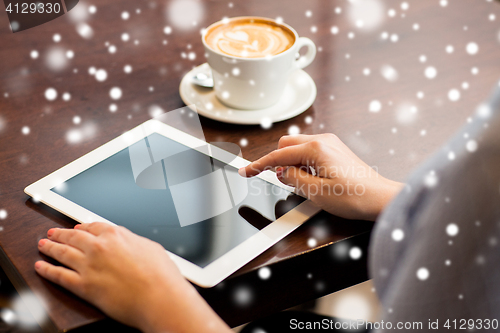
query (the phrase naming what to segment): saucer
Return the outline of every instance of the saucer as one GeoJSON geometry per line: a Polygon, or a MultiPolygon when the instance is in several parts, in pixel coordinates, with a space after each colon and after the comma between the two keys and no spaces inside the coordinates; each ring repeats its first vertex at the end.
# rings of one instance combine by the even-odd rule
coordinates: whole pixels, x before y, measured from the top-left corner
{"type": "Polygon", "coordinates": [[[253,125],[257,124],[283,121],[294,117],[302,113],[310,107],[316,98],[317,90],[314,81],[305,71],[298,69],[291,74],[283,94],[278,102],[272,106],[264,109],[252,110],[242,110],[229,107],[221,103],[217,98],[213,89],[201,87],[196,85],[191,82],[191,78],[199,72],[206,72],[210,71],[209,64],[205,63],[196,67],[185,75],[182,80],[179,89],[180,97],[186,105],[195,105],[197,113],[211,119],[227,123],[253,125]]]}

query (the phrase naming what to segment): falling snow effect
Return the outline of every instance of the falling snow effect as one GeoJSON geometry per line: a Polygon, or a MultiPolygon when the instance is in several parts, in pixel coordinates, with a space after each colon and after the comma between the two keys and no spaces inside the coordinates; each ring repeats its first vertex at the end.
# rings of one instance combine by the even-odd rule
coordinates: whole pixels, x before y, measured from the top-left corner
{"type": "Polygon", "coordinates": [[[54,101],[57,97],[58,96],[57,91],[53,88],[47,88],[44,94],[45,98],[49,101],[54,101]]]}
{"type": "Polygon", "coordinates": [[[396,111],[396,118],[399,123],[404,125],[408,125],[412,123],[416,120],[418,110],[416,106],[410,104],[404,103],[400,105],[399,105],[396,111]]]}
{"type": "Polygon", "coordinates": [[[117,100],[121,98],[122,96],[122,90],[118,87],[114,87],[110,90],[109,94],[110,96],[113,100],[117,100]]]}
{"type": "Polygon", "coordinates": [[[56,72],[60,72],[67,68],[69,63],[66,55],[66,51],[61,47],[52,47],[47,50],[45,57],[45,66],[52,71],[56,72]]]}
{"type": "MultiPolygon", "coordinates": [[[[355,321],[361,318],[365,319],[370,318],[374,309],[367,298],[365,294],[360,292],[353,291],[338,295],[338,300],[333,305],[333,310],[336,317],[341,318],[348,324],[350,319],[351,320],[355,321]]],[[[342,332],[358,332],[360,331],[353,328],[353,329],[337,330],[342,332]]],[[[325,332],[333,332],[338,331],[336,330],[325,330],[325,332]]],[[[344,327],[348,327],[346,324],[344,327]]],[[[305,330],[306,332],[309,330],[305,330]]]]}
{"type": "Polygon", "coordinates": [[[151,118],[156,118],[160,116],[165,113],[165,111],[164,109],[157,105],[151,105],[148,109],[148,114],[149,114],[151,118]]]}
{"type": "Polygon", "coordinates": [[[489,105],[483,104],[482,104],[477,108],[476,113],[479,117],[483,119],[487,119],[491,117],[492,113],[492,111],[489,105]]]}
{"type": "Polygon", "coordinates": [[[459,100],[461,95],[459,90],[455,89],[451,89],[448,93],[448,96],[449,100],[455,102],[459,100]]]}
{"type": "Polygon", "coordinates": [[[457,225],[453,223],[449,223],[446,228],[446,232],[449,236],[453,237],[457,235],[459,231],[459,229],[457,225]]]}
{"type": "Polygon", "coordinates": [[[389,65],[383,65],[381,69],[381,75],[387,80],[391,82],[392,82],[396,81],[399,77],[399,75],[395,68],[389,65]]]}
{"type": "Polygon", "coordinates": [[[75,24],[79,23],[84,22],[89,19],[89,14],[93,14],[97,11],[95,6],[86,7],[88,6],[84,3],[80,3],[80,4],[67,13],[67,17],[69,18],[71,22],[75,24]]]}
{"type": "Polygon", "coordinates": [[[236,305],[240,307],[245,307],[251,304],[253,300],[253,295],[252,291],[249,287],[243,286],[234,289],[233,299],[236,305]]]}
{"type": "Polygon", "coordinates": [[[72,144],[81,142],[83,138],[82,132],[80,130],[76,129],[72,129],[67,132],[66,137],[67,142],[72,144]]]}
{"type": "Polygon", "coordinates": [[[81,23],[76,26],[76,30],[79,35],[83,38],[86,39],[90,39],[93,37],[94,33],[93,29],[86,23],[81,23]]]}
{"type": "Polygon", "coordinates": [[[3,308],[0,312],[0,316],[3,321],[8,324],[12,326],[16,324],[18,319],[15,313],[11,309],[7,308],[3,308]]]}
{"type": "Polygon", "coordinates": [[[297,125],[293,125],[288,128],[288,134],[294,136],[292,135],[296,135],[300,134],[300,129],[297,125]]]}
{"type": "Polygon", "coordinates": [[[468,140],[466,144],[466,150],[471,153],[476,151],[478,147],[478,145],[476,141],[474,140],[468,140]]]}
{"type": "Polygon", "coordinates": [[[472,42],[471,42],[467,44],[466,49],[467,53],[471,55],[474,55],[478,53],[479,49],[478,45],[476,43],[472,42]]]}
{"type": "Polygon", "coordinates": [[[430,274],[427,268],[423,267],[417,270],[416,275],[418,279],[423,281],[428,279],[428,278],[430,274]]]}
{"type": "Polygon", "coordinates": [[[374,100],[370,102],[369,107],[369,111],[374,113],[378,113],[382,108],[382,104],[378,100],[374,100]]]}
{"type": "MultiPolygon", "coordinates": [[[[376,91],[362,102],[361,112],[369,119],[380,120],[379,116],[386,115],[392,122],[381,130],[395,140],[410,133],[418,140],[430,140],[436,131],[432,126],[417,119],[420,111],[422,116],[440,102],[445,107],[458,107],[478,85],[477,81],[482,77],[471,77],[470,74],[479,75],[479,69],[472,66],[481,66],[481,72],[488,73],[488,67],[482,65],[479,57],[489,49],[482,39],[476,39],[480,44],[459,39],[448,39],[428,49],[422,48],[409,55],[416,74],[420,76],[422,86],[415,86],[399,99],[376,91]],[[437,93],[432,89],[425,86],[427,79],[436,79],[438,70],[430,65],[436,66],[439,71],[440,77],[429,83],[438,84],[447,76],[449,68],[442,66],[437,56],[451,60],[462,56],[473,61],[464,68],[465,75],[458,77],[457,81],[445,83],[437,93]],[[414,124],[414,128],[402,126],[414,124]]],[[[315,38],[326,32],[330,39],[339,43],[343,40],[350,39],[349,43],[358,43],[369,37],[366,31],[377,31],[373,34],[373,42],[380,43],[389,48],[403,47],[412,35],[422,35],[430,30],[429,23],[422,19],[419,25],[412,17],[414,7],[418,7],[413,2],[391,3],[392,8],[386,8],[382,1],[370,0],[357,1],[353,0],[344,3],[329,13],[340,20],[348,20],[348,25],[342,25],[343,30],[330,24],[340,24],[333,21],[327,26],[314,25],[316,20],[322,13],[314,7],[314,11],[301,11],[302,19],[311,18],[303,29],[305,34],[318,33],[315,38]],[[402,20],[406,14],[405,30],[397,31],[389,26],[384,26],[379,30],[380,25],[385,22],[392,24],[402,20]]],[[[130,59],[121,59],[133,44],[147,45],[147,40],[142,38],[137,31],[131,29],[138,19],[134,13],[141,14],[141,9],[128,8],[125,17],[121,11],[115,12],[116,18],[127,20],[123,29],[116,31],[116,36],[110,38],[105,48],[99,39],[99,45],[110,61],[117,61],[118,71],[110,65],[105,69],[90,67],[88,72],[95,78],[84,78],[99,86],[104,95],[112,86],[119,85],[129,94],[130,87],[117,81],[124,77],[123,73],[128,74],[125,78],[131,80],[141,75],[144,69],[134,66],[141,66],[130,59]]],[[[67,33],[60,30],[57,38],[51,33],[45,37],[46,46],[33,45],[37,50],[26,49],[24,56],[29,58],[31,66],[41,66],[55,72],[69,71],[73,70],[85,77],[87,68],[92,65],[99,67],[109,65],[99,62],[85,63],[80,61],[80,54],[68,49],[72,46],[78,53],[81,48],[67,44],[76,31],[71,30],[67,33]],[[53,58],[50,64],[48,58],[53,58]]],[[[193,0],[174,0],[161,5],[158,10],[165,8],[171,12],[184,12],[174,18],[167,11],[166,20],[155,28],[156,34],[161,34],[158,45],[174,45],[174,37],[179,31],[190,30],[197,34],[206,23],[203,4],[193,0]]],[[[341,73],[340,79],[352,80],[351,85],[357,84],[362,80],[381,83],[390,86],[386,81],[404,84],[408,80],[407,69],[399,62],[392,63],[398,70],[389,65],[379,66],[392,60],[386,59],[381,63],[362,62],[354,49],[347,49],[339,54],[340,61],[351,64],[356,63],[356,67],[349,68],[349,72],[341,73]],[[378,75],[379,67],[381,76],[378,75]]],[[[57,82],[51,83],[59,92],[54,89],[49,96],[45,95],[46,101],[57,101],[59,95],[69,110],[64,121],[68,123],[64,137],[68,143],[77,144],[91,137],[92,125],[88,126],[88,121],[92,119],[89,115],[78,109],[70,109],[84,96],[66,81],[61,84],[57,82]],[[81,116],[74,116],[73,110],[78,110],[81,116]]],[[[106,107],[112,113],[117,112],[120,105],[120,112],[106,115],[110,117],[133,117],[134,121],[140,119],[138,111],[147,112],[152,117],[162,114],[164,110],[154,105],[148,108],[146,104],[135,107],[125,101],[113,102],[121,99],[123,94],[121,88],[115,87],[109,91],[111,100],[100,106],[107,114],[106,107]]],[[[93,16],[102,8],[81,3],[67,15],[79,35],[86,40],[94,37],[93,29],[86,23],[93,24],[100,15],[93,16]]],[[[446,159],[448,165],[456,165],[469,152],[476,152],[479,144],[467,136],[463,140],[462,149],[454,147],[455,151],[450,151],[448,147],[442,151],[442,158],[446,159]],[[462,152],[465,145],[466,153],[462,152]]],[[[296,120],[299,126],[293,125],[288,128],[288,134],[295,135],[301,132],[314,133],[323,128],[328,129],[321,121],[316,110],[301,123],[301,117],[296,120]]],[[[339,259],[349,259],[356,260],[364,256],[360,249],[347,244],[337,244],[332,247],[332,257],[339,259]]],[[[189,48],[183,50],[184,66],[168,67],[168,73],[180,72],[203,61],[203,53],[197,53],[189,48]]],[[[246,306],[253,301],[252,289],[246,286],[235,289],[234,302],[240,306],[246,306]]],[[[30,127],[35,131],[35,125],[28,120],[23,124],[8,124],[17,135],[30,133],[30,127]]],[[[330,97],[332,110],[342,105],[344,97],[333,88],[322,93],[327,100],[329,95],[334,93],[338,98],[330,97]]],[[[363,300],[343,300],[340,309],[364,309],[363,300]]],[[[162,86],[157,82],[147,82],[136,89],[144,93],[161,90],[162,86]]],[[[426,280],[430,276],[428,268],[415,266],[410,273],[415,274],[419,280],[426,280]]],[[[429,173],[422,180],[425,186],[432,188],[438,186],[439,180],[435,173],[429,173]]],[[[400,242],[409,237],[402,229],[393,229],[390,235],[391,241],[400,242]]],[[[0,315],[4,321],[17,322],[19,318],[14,311],[5,308],[0,315]]],[[[476,111],[477,118],[486,119],[491,117],[493,111],[483,104],[476,111]]],[[[394,151],[393,145],[382,148],[396,158],[406,158],[413,152],[394,151]]],[[[244,78],[253,87],[255,82],[244,77],[244,67],[235,67],[227,74],[244,78]]],[[[458,226],[452,223],[439,231],[445,230],[447,236],[454,237],[458,235],[458,226]]],[[[271,278],[271,271],[267,266],[256,271],[259,279],[266,280],[271,278]]],[[[446,9],[438,7],[452,7],[455,3],[444,0],[438,0],[433,4],[444,14],[446,9]]],[[[352,128],[351,134],[368,141],[368,131],[358,131],[363,128],[352,128]]],[[[311,280],[311,287],[317,290],[324,290],[327,282],[319,281],[311,280]]],[[[307,242],[307,246],[316,247],[321,237],[314,233],[307,242]]],[[[273,127],[272,118],[264,118],[261,123],[263,130],[273,127]]],[[[244,137],[238,142],[242,148],[256,144],[244,137]]],[[[452,261],[444,257],[439,259],[439,265],[450,266],[452,261]]],[[[483,20],[495,21],[496,15],[484,13],[483,20]]],[[[14,97],[15,91],[7,87],[2,95],[14,97]]],[[[6,127],[6,120],[0,117],[0,134],[6,127]]],[[[486,259],[480,255],[476,257],[476,264],[484,264],[486,259]]],[[[487,246],[496,246],[498,242],[495,238],[490,238],[487,246]]],[[[7,219],[7,212],[0,208],[0,219],[7,219]]],[[[303,272],[303,278],[314,279],[311,273],[303,272]]],[[[474,28],[471,23],[468,34],[472,40],[476,37],[470,35],[474,28]]],[[[500,30],[492,36],[500,42],[500,30]]],[[[463,294],[457,293],[452,296],[463,300],[463,294]]],[[[209,102],[204,102],[209,110],[215,107],[209,102]]],[[[438,272],[429,266],[434,276],[438,276],[438,272]]],[[[36,137],[32,135],[22,139],[28,140],[36,137]]],[[[462,33],[462,22],[457,29],[462,33]]],[[[326,55],[327,45],[323,43],[324,50],[326,55]]],[[[283,21],[282,17],[276,17],[277,21],[283,21]]],[[[227,7],[232,8],[234,3],[229,3],[227,7]]],[[[52,107],[57,104],[43,103],[52,107]]],[[[451,199],[447,197],[446,203],[454,198],[450,195],[451,199]]],[[[459,237],[453,239],[457,245],[459,237]]],[[[477,120],[472,116],[469,122],[477,120]]],[[[458,261],[453,260],[453,265],[457,265],[458,261]]],[[[176,56],[180,58],[180,49],[176,56]]],[[[88,43],[81,39],[80,43],[88,43]]],[[[97,29],[95,35],[99,37],[97,29]]],[[[392,313],[392,307],[388,311],[392,313]]]]}
{"type": "Polygon", "coordinates": [[[317,246],[317,240],[314,238],[312,237],[308,239],[307,242],[308,247],[313,248],[317,246]]]}
{"type": "Polygon", "coordinates": [[[6,128],[6,123],[5,119],[1,116],[0,117],[0,133],[2,133],[6,128]]]}
{"type": "Polygon", "coordinates": [[[84,124],[80,127],[71,129],[66,132],[66,141],[70,144],[77,144],[94,137],[97,131],[97,128],[95,124],[89,122],[89,123],[84,124]]]}
{"type": "Polygon", "coordinates": [[[436,187],[436,186],[438,183],[438,178],[435,172],[436,171],[430,171],[424,178],[424,183],[426,187],[431,188],[436,187]]]}
{"type": "Polygon", "coordinates": [[[362,1],[352,1],[348,2],[347,12],[349,21],[350,21],[351,25],[363,30],[371,31],[377,28],[381,25],[384,20],[385,10],[385,6],[383,2],[379,0],[366,0],[362,1]]]}
{"type": "Polygon", "coordinates": [[[248,140],[246,138],[242,138],[239,142],[240,147],[246,147],[248,144],[248,140]]]}
{"type": "Polygon", "coordinates": [[[270,129],[272,126],[272,122],[271,118],[265,117],[263,119],[262,117],[260,124],[263,129],[270,129]]]}
{"type": "Polygon", "coordinates": [[[404,239],[404,232],[400,229],[394,229],[391,234],[392,239],[397,242],[399,242],[404,239]]]}
{"type": "Polygon", "coordinates": [[[362,255],[362,252],[360,248],[358,247],[352,247],[349,251],[349,255],[351,259],[356,260],[360,259],[362,255]]]}
{"type": "Polygon", "coordinates": [[[347,257],[349,253],[349,246],[344,242],[340,242],[335,244],[332,246],[332,254],[335,259],[340,260],[345,260],[347,257]]]}
{"type": "Polygon", "coordinates": [[[176,28],[180,30],[187,30],[198,29],[198,25],[203,19],[205,10],[202,3],[194,0],[173,0],[168,3],[166,8],[166,12],[167,20],[176,28]]]}
{"type": "Polygon", "coordinates": [[[435,67],[430,66],[426,68],[424,72],[425,77],[429,79],[434,79],[437,75],[437,71],[435,67]]]}
{"type": "Polygon", "coordinates": [[[102,69],[97,69],[95,73],[95,77],[97,81],[102,82],[106,80],[108,76],[106,70],[102,69]]]}
{"type": "Polygon", "coordinates": [[[263,280],[268,280],[271,276],[271,269],[268,267],[263,267],[258,270],[258,276],[263,280]]]}

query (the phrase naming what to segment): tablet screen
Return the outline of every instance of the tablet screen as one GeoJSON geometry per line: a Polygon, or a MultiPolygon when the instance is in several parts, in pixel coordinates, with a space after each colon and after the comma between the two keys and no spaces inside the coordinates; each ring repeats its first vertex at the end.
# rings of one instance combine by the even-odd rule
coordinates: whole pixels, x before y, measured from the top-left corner
{"type": "Polygon", "coordinates": [[[167,250],[203,268],[220,257],[302,202],[302,198],[282,188],[255,177],[248,179],[238,176],[237,169],[218,160],[161,135],[154,133],[125,149],[113,155],[51,190],[71,201],[118,225],[122,225],[135,233],[160,243],[167,250]]]}

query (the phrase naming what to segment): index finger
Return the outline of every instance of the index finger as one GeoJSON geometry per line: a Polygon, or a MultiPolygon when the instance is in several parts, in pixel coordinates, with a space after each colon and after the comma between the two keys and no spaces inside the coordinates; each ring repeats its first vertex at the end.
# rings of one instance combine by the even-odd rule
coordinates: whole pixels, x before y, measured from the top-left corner
{"type": "Polygon", "coordinates": [[[98,236],[103,233],[115,227],[115,226],[112,225],[107,223],[101,222],[93,222],[91,223],[84,223],[75,225],[75,229],[82,230],[80,231],[85,231],[95,236],[98,236]]]}
{"type": "Polygon", "coordinates": [[[321,134],[317,135],[312,135],[299,134],[295,135],[286,135],[281,137],[278,143],[278,149],[282,149],[286,147],[297,145],[305,143],[312,141],[321,137],[321,134]]]}
{"type": "Polygon", "coordinates": [[[304,143],[299,145],[291,146],[276,150],[251,163],[247,166],[239,169],[239,175],[246,177],[251,177],[257,175],[267,169],[279,166],[283,166],[304,165],[310,160],[312,151],[304,143]]]}

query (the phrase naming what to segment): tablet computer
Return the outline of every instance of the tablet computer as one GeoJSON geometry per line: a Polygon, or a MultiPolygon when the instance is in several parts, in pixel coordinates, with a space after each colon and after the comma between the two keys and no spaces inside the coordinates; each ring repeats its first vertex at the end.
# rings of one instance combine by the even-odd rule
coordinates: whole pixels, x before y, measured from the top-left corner
{"type": "Polygon", "coordinates": [[[135,233],[160,243],[164,247],[185,277],[197,285],[204,287],[214,286],[273,245],[319,211],[315,205],[293,193],[293,189],[279,182],[273,171],[266,171],[255,177],[247,179],[238,175],[238,168],[248,165],[249,161],[188,134],[157,120],[149,120],[27,187],[24,191],[37,202],[41,202],[81,223],[87,223],[99,221],[123,226],[135,233]]]}

